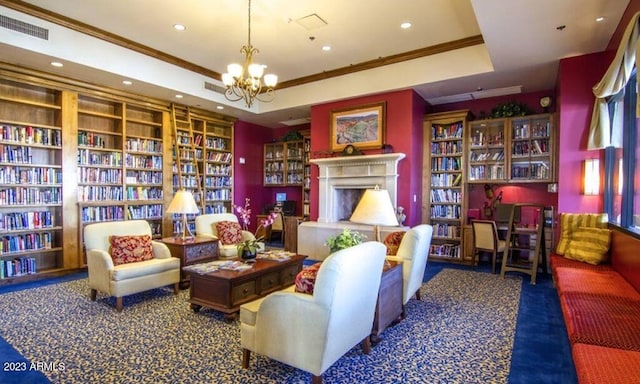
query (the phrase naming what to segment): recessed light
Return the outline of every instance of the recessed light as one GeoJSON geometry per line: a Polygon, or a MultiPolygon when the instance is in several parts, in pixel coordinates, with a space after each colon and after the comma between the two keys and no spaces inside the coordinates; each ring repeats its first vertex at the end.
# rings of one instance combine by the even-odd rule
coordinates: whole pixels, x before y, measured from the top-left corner
{"type": "Polygon", "coordinates": [[[225,109],[224,108],[223,106],[219,105],[216,107],[216,109],[221,110],[225,109]]]}
{"type": "Polygon", "coordinates": [[[63,67],[63,63],[55,61],[54,61],[49,64],[55,67],[63,67]]]}
{"type": "Polygon", "coordinates": [[[175,24],[174,23],[173,28],[178,31],[182,31],[186,30],[186,26],[181,24],[175,24]]]}
{"type": "Polygon", "coordinates": [[[127,85],[132,85],[132,81],[130,80],[124,80],[123,79],[122,84],[127,85]]]}
{"type": "Polygon", "coordinates": [[[594,20],[597,22],[601,22],[605,20],[605,17],[601,16],[599,17],[598,17],[594,20]]]}
{"type": "Polygon", "coordinates": [[[329,51],[331,50],[331,46],[327,45],[324,45],[322,48],[323,51],[329,51]]]}
{"type": "Polygon", "coordinates": [[[403,29],[407,29],[411,28],[412,24],[409,22],[404,22],[399,26],[403,29]]]}
{"type": "Polygon", "coordinates": [[[176,94],[175,97],[179,99],[183,98],[183,95],[181,94],[176,94]]]}

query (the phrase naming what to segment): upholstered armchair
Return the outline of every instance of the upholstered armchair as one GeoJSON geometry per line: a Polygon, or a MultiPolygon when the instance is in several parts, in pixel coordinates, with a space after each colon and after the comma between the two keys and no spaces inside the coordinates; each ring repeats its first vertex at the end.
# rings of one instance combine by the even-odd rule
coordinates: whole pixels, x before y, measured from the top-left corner
{"type": "Polygon", "coordinates": [[[84,244],[87,256],[88,278],[91,300],[96,301],[97,291],[116,297],[116,311],[121,311],[123,307],[123,296],[169,285],[173,285],[174,293],[178,294],[180,277],[180,260],[172,256],[166,245],[160,242],[151,240],[151,229],[149,223],[143,219],[88,224],[84,229],[84,244]]]}
{"type": "MultiPolygon", "coordinates": [[[[221,213],[217,214],[206,214],[197,216],[195,220],[196,235],[201,236],[216,238],[220,240],[218,246],[220,258],[231,258],[237,256],[237,244],[245,240],[254,240],[255,236],[250,232],[241,229],[238,223],[238,219],[236,215],[231,213],[221,213]],[[237,234],[238,235],[235,241],[226,240],[231,237],[224,233],[219,233],[218,228],[220,222],[236,223],[231,227],[227,225],[229,233],[237,234]]],[[[259,251],[264,250],[264,244],[260,242],[259,251]]]]}
{"type": "Polygon", "coordinates": [[[365,355],[370,349],[370,338],[386,250],[383,244],[378,242],[366,242],[331,254],[325,260],[318,271],[313,294],[299,293],[290,290],[275,292],[262,299],[243,305],[240,310],[240,325],[243,368],[248,368],[251,351],[311,373],[315,383],[323,381],[321,375],[336,361],[361,341],[365,355]]]}
{"type": "Polygon", "coordinates": [[[419,290],[423,282],[433,231],[433,227],[426,224],[422,224],[409,229],[403,236],[397,251],[396,255],[388,255],[386,259],[394,261],[401,262],[403,271],[403,308],[402,317],[406,317],[405,306],[409,299],[415,295],[416,299],[420,300],[419,290]]]}

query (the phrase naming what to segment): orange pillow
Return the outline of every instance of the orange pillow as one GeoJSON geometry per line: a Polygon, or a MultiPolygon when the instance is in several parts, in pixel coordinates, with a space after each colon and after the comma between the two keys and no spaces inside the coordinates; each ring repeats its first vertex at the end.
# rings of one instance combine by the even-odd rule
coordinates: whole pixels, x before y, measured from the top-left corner
{"type": "Polygon", "coordinates": [[[396,255],[403,237],[404,237],[405,231],[395,231],[397,232],[392,232],[388,234],[385,238],[383,242],[387,248],[387,255],[396,255]]]}
{"type": "Polygon", "coordinates": [[[152,244],[150,235],[129,236],[117,236],[113,235],[110,239],[111,248],[110,252],[114,265],[118,265],[149,260],[153,258],[152,244]]]}
{"type": "Polygon", "coordinates": [[[216,228],[218,235],[219,239],[223,245],[228,245],[237,244],[242,242],[242,229],[239,223],[231,221],[221,221],[216,223],[216,228]]]}
{"type": "Polygon", "coordinates": [[[295,292],[313,294],[314,288],[315,283],[317,274],[322,264],[321,261],[310,266],[303,268],[297,275],[295,279],[295,292]]]}

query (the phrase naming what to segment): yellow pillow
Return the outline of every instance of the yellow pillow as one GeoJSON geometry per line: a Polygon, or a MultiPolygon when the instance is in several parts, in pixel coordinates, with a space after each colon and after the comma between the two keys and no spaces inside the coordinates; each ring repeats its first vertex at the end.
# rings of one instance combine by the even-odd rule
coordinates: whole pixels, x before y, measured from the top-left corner
{"type": "Polygon", "coordinates": [[[569,240],[567,248],[564,257],[584,262],[595,265],[607,261],[610,244],[611,231],[607,229],[603,229],[586,227],[580,227],[573,232],[571,240],[569,240]]]}
{"type": "Polygon", "coordinates": [[[560,255],[564,255],[571,239],[574,231],[581,227],[598,228],[605,229],[607,228],[608,216],[606,213],[601,214],[585,213],[576,214],[568,213],[561,214],[560,224],[561,228],[560,239],[556,248],[556,254],[560,255]]]}

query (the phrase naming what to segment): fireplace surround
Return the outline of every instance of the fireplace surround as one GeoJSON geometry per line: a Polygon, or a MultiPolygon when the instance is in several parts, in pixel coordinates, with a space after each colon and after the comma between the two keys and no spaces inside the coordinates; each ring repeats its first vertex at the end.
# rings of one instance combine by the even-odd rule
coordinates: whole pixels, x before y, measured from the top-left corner
{"type": "MultiPolygon", "coordinates": [[[[403,153],[384,154],[338,157],[313,159],[309,162],[319,167],[318,186],[318,221],[310,221],[301,223],[298,229],[298,253],[305,255],[314,260],[323,260],[329,253],[329,249],[324,243],[327,237],[337,234],[345,228],[349,228],[364,233],[368,240],[374,239],[372,226],[352,223],[348,221],[364,190],[377,186],[388,191],[393,206],[397,209],[398,174],[398,162],[407,156],[403,153]]],[[[382,238],[392,231],[407,230],[407,227],[381,227],[381,234],[382,238]]]]}

